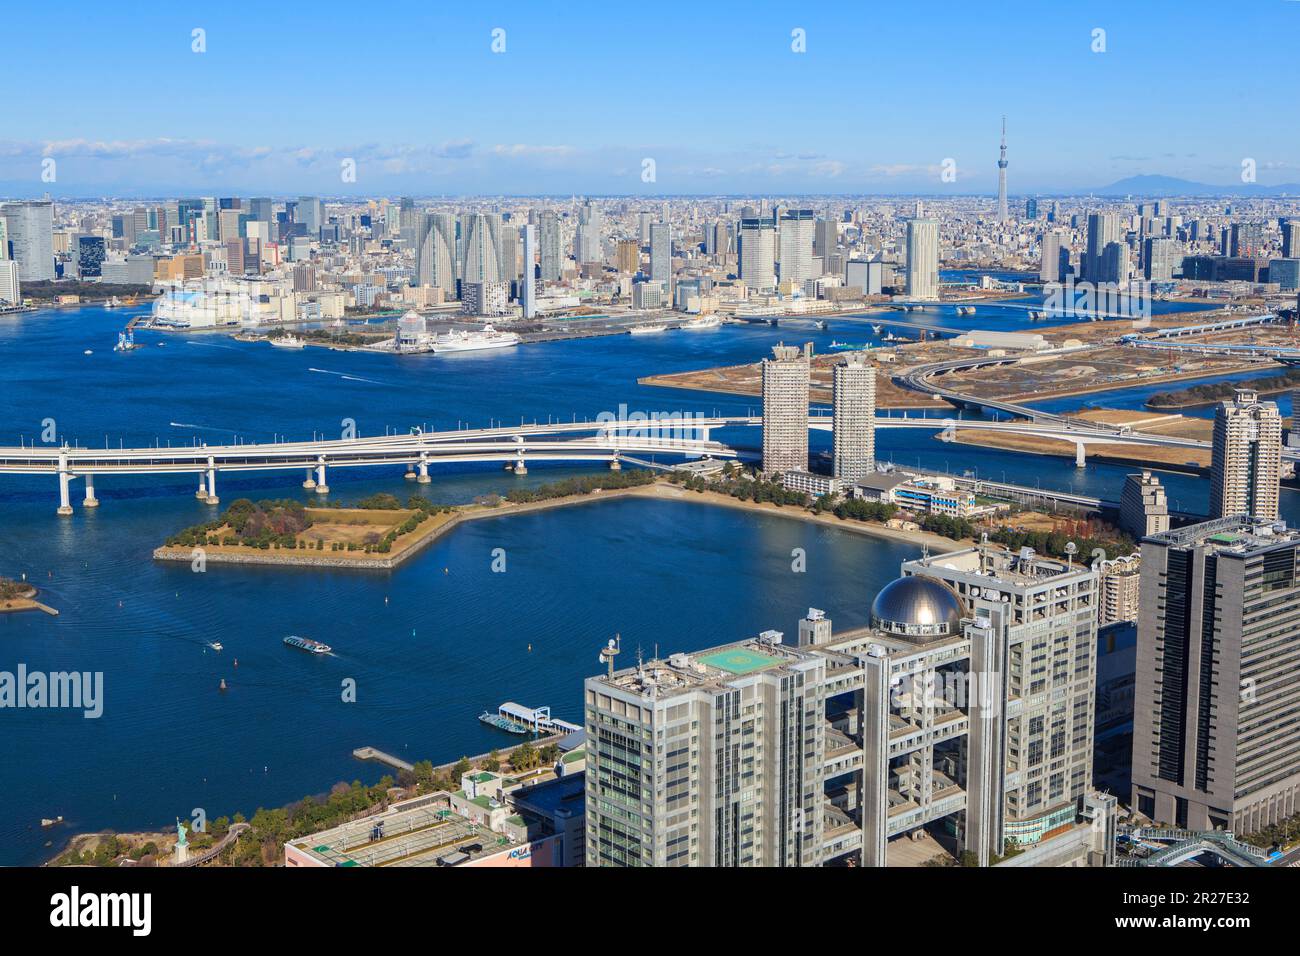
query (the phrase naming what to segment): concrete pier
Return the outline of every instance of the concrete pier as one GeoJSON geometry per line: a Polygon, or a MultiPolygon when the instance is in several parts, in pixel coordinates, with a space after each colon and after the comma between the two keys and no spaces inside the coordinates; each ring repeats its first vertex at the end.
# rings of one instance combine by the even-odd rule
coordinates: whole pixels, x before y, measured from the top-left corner
{"type": "Polygon", "coordinates": [[[326,465],[322,462],[317,467],[316,494],[329,494],[329,489],[326,478],[326,465]]]}
{"type": "Polygon", "coordinates": [[[524,460],[521,458],[516,461],[513,471],[516,476],[523,476],[528,474],[528,469],[524,460]]]}
{"type": "Polygon", "coordinates": [[[621,461],[617,458],[615,458],[610,461],[609,466],[610,471],[621,471],[621,461]]]}
{"type": "Polygon", "coordinates": [[[69,488],[70,476],[67,469],[67,454],[60,454],[58,465],[58,473],[60,488],[60,503],[56,513],[61,516],[70,516],[74,512],[70,503],[69,488]]]}
{"type": "Polygon", "coordinates": [[[93,474],[88,473],[84,476],[85,486],[85,495],[83,505],[86,508],[94,508],[99,506],[99,502],[96,497],[93,480],[93,474]]]}
{"type": "Polygon", "coordinates": [[[418,465],[419,471],[417,482],[421,484],[426,484],[431,482],[431,478],[428,473],[428,461],[422,458],[418,465]]]}
{"type": "Polygon", "coordinates": [[[210,460],[209,467],[206,473],[207,491],[205,502],[210,505],[218,505],[220,500],[217,495],[215,489],[215,477],[216,471],[210,460]]]}
{"type": "Polygon", "coordinates": [[[302,485],[303,488],[309,490],[315,489],[317,486],[316,482],[313,477],[313,471],[309,467],[306,471],[306,477],[302,485]]]}

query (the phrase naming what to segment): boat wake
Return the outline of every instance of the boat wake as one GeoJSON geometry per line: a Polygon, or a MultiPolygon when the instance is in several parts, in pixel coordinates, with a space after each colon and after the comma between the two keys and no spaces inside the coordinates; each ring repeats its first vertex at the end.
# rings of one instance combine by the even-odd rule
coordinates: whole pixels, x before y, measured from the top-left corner
{"type": "Polygon", "coordinates": [[[337,376],[344,380],[387,386],[391,383],[387,383],[337,371],[320,369],[312,367],[307,370],[310,372],[325,374],[329,374],[337,376]]]}

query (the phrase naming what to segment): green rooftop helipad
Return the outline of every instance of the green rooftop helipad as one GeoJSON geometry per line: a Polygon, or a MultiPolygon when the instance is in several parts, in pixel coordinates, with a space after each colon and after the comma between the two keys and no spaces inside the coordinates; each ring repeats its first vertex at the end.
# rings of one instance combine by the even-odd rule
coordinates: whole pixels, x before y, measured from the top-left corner
{"type": "Polygon", "coordinates": [[[742,648],[734,648],[714,652],[697,658],[704,665],[738,675],[748,674],[782,662],[782,658],[742,648]]]}

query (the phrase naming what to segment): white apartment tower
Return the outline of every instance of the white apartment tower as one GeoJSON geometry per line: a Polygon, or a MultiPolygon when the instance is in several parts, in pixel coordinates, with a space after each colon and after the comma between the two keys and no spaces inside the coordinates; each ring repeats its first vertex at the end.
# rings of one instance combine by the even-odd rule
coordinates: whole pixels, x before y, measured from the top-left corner
{"type": "Polygon", "coordinates": [[[741,218],[738,236],[739,245],[740,277],[750,291],[770,291],[776,287],[775,264],[775,221],[770,215],[741,218]]]}
{"type": "Polygon", "coordinates": [[[762,441],[763,451],[762,468],[765,474],[779,476],[790,470],[802,471],[808,469],[808,416],[811,346],[801,348],[779,345],[773,348],[773,358],[762,361],[762,390],[763,412],[762,441]]]}
{"type": "Polygon", "coordinates": [[[792,281],[801,287],[804,281],[815,277],[812,261],[815,219],[812,209],[790,209],[783,213],[780,220],[779,241],[780,276],[782,282],[792,281]]]}
{"type": "Polygon", "coordinates": [[[534,318],[537,313],[535,287],[535,263],[537,252],[537,227],[531,224],[525,224],[520,229],[523,258],[522,277],[519,296],[521,304],[523,318],[527,319],[534,318]]]}
{"type": "Polygon", "coordinates": [[[1216,518],[1247,515],[1263,519],[1278,518],[1281,444],[1281,417],[1276,403],[1260,400],[1255,390],[1237,389],[1232,402],[1222,402],[1216,410],[1212,448],[1210,518],[1216,518]]]}
{"type": "Polygon", "coordinates": [[[847,483],[859,481],[874,470],[875,370],[862,353],[852,353],[833,368],[833,476],[847,483]]]}
{"type": "Polygon", "coordinates": [[[906,290],[908,298],[933,301],[939,299],[938,271],[939,249],[939,231],[937,219],[914,219],[907,222],[907,257],[906,290]]]}

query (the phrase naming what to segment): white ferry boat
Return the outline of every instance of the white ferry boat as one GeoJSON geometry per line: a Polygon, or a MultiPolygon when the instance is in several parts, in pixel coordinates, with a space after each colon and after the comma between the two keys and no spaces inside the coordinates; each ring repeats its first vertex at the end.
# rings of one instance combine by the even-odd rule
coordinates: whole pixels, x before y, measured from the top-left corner
{"type": "Polygon", "coordinates": [[[644,335],[660,333],[666,331],[667,326],[655,324],[653,325],[647,325],[635,326],[629,329],[630,335],[644,335]]]}
{"type": "Polygon", "coordinates": [[[722,323],[719,317],[712,315],[696,317],[695,318],[681,325],[681,329],[694,331],[712,329],[720,327],[722,323]]]}
{"type": "Polygon", "coordinates": [[[519,336],[514,333],[496,330],[491,324],[486,324],[481,331],[453,330],[436,336],[432,341],[431,350],[435,353],[473,351],[511,347],[519,344],[519,336]]]}
{"type": "Polygon", "coordinates": [[[271,345],[278,348],[301,349],[305,347],[305,341],[291,334],[280,337],[269,339],[271,345]]]}

